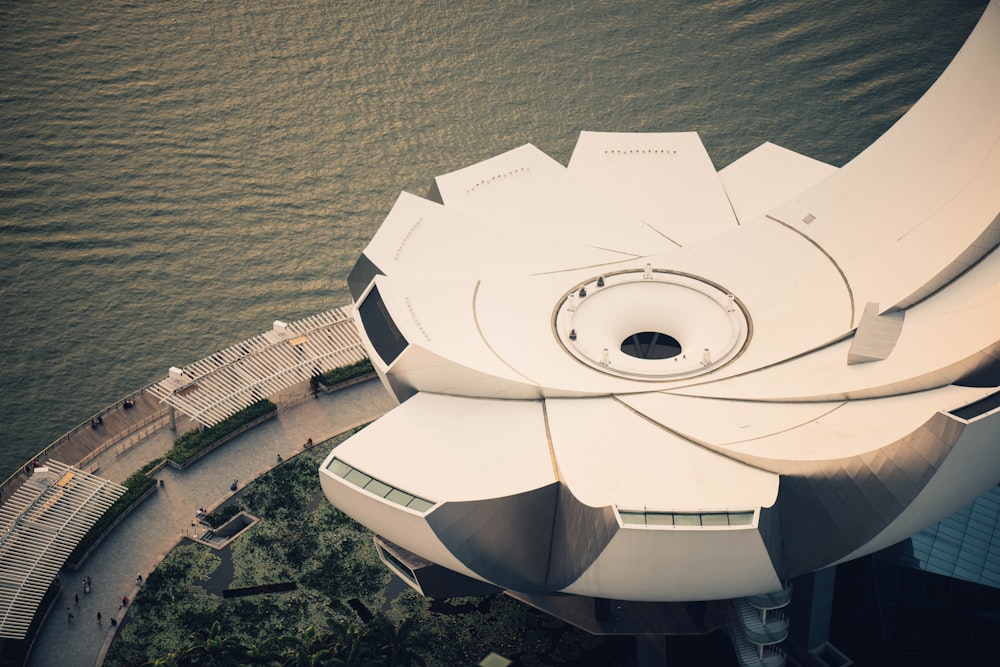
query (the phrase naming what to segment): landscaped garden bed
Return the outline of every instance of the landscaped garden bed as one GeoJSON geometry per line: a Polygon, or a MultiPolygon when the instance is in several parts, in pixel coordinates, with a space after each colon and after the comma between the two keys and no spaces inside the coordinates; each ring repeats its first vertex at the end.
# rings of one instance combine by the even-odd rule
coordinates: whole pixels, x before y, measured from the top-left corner
{"type": "Polygon", "coordinates": [[[627,665],[635,663],[619,641],[595,638],[502,595],[467,604],[457,599],[433,612],[429,600],[408,589],[388,601],[384,595],[391,576],[376,555],[371,533],[332,506],[321,494],[317,469],[327,453],[350,432],[289,459],[247,487],[243,494],[232,501],[233,510],[221,508],[208,517],[223,524],[240,510],[253,514],[261,520],[220,552],[192,542],[175,548],[146,580],[109,651],[105,665],[178,664],[208,664],[208,651],[214,664],[340,664],[449,666],[477,664],[490,650],[517,660],[518,665],[627,665]],[[281,591],[224,597],[224,590],[276,590],[281,591]]]}
{"type": "Polygon", "coordinates": [[[352,385],[363,382],[376,376],[374,368],[370,360],[366,358],[353,364],[339,367],[313,377],[310,381],[313,391],[322,391],[326,393],[331,393],[352,385]]]}
{"type": "Polygon", "coordinates": [[[277,415],[277,405],[266,399],[262,399],[214,425],[200,430],[193,430],[176,439],[173,446],[166,454],[167,463],[177,469],[183,469],[230,440],[277,415]]]}

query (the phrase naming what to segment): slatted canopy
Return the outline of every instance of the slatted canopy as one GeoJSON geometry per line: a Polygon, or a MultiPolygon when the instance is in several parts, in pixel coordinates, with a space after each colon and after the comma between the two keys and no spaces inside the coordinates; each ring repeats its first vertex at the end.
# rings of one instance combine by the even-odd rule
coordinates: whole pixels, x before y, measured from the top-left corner
{"type": "Polygon", "coordinates": [[[34,615],[47,589],[74,548],[99,518],[126,490],[123,486],[55,461],[50,461],[44,466],[35,468],[31,476],[0,509],[0,637],[16,639],[24,638],[34,615]]]}
{"type": "Polygon", "coordinates": [[[350,314],[350,306],[324,312],[290,323],[276,321],[272,329],[182,368],[171,368],[169,376],[151,387],[150,391],[161,400],[200,423],[210,426],[254,403],[315,375],[366,358],[357,329],[350,314]]]}

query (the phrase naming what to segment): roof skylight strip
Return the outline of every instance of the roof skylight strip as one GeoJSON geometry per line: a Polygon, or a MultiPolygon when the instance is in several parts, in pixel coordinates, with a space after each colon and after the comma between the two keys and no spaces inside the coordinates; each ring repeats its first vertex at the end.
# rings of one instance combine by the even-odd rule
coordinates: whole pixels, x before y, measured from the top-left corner
{"type": "Polygon", "coordinates": [[[737,511],[697,512],[677,512],[634,510],[617,510],[624,525],[628,527],[659,527],[668,526],[691,527],[741,526],[749,526],[753,524],[755,510],[737,511]]]}
{"type": "Polygon", "coordinates": [[[393,486],[345,463],[341,459],[333,458],[327,467],[328,471],[363,490],[393,503],[421,513],[425,512],[434,506],[434,502],[420,497],[393,486]]]}

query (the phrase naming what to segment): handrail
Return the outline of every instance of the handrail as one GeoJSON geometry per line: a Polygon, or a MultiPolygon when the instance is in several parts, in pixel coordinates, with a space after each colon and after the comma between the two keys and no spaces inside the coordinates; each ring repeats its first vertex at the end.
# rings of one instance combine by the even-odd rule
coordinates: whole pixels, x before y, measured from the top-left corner
{"type": "Polygon", "coordinates": [[[789,633],[787,619],[781,614],[776,612],[766,613],[766,620],[762,618],[758,610],[754,609],[746,600],[736,600],[736,607],[745,636],[752,642],[759,645],[767,645],[779,643],[785,640],[789,633]]]}
{"type": "Polygon", "coordinates": [[[782,608],[786,606],[790,603],[792,595],[792,584],[788,583],[780,590],[762,594],[750,596],[746,598],[755,608],[763,610],[769,610],[782,608]]]}
{"type": "MultiPolygon", "coordinates": [[[[93,420],[117,410],[123,402],[145,394],[148,389],[162,380],[158,380],[129,393],[103,408],[88,419],[73,427],[37,453],[0,483],[0,498],[9,497],[8,487],[19,486],[28,476],[34,460],[41,462],[51,457],[52,451],[69,441],[74,435],[90,427],[93,420]]],[[[107,446],[103,442],[99,448],[101,454],[106,450],[138,429],[135,429],[120,435],[119,439],[107,446]]],[[[64,463],[75,466],[80,464],[80,461],[64,461],[64,463]]],[[[162,413],[157,416],[162,418],[162,413]]],[[[96,454],[89,459],[95,458],[96,454]]]]}

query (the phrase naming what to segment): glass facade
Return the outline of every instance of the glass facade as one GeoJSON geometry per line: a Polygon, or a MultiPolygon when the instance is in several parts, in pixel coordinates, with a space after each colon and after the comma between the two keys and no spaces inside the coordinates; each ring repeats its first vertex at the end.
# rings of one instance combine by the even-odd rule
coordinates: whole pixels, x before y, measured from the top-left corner
{"type": "Polygon", "coordinates": [[[693,527],[730,526],[748,526],[753,525],[754,511],[716,512],[693,513],[689,512],[659,512],[647,511],[619,510],[619,515],[625,527],[642,526],[670,526],[693,527]]]}
{"type": "Polygon", "coordinates": [[[1000,588],[1000,487],[994,487],[967,505],[934,525],[910,537],[910,555],[919,569],[993,587],[1000,588]]]}
{"type": "Polygon", "coordinates": [[[412,510],[423,513],[433,507],[435,503],[429,500],[419,497],[397,488],[391,486],[380,480],[376,479],[338,459],[333,458],[327,467],[331,473],[360,488],[379,497],[412,510]]]}

